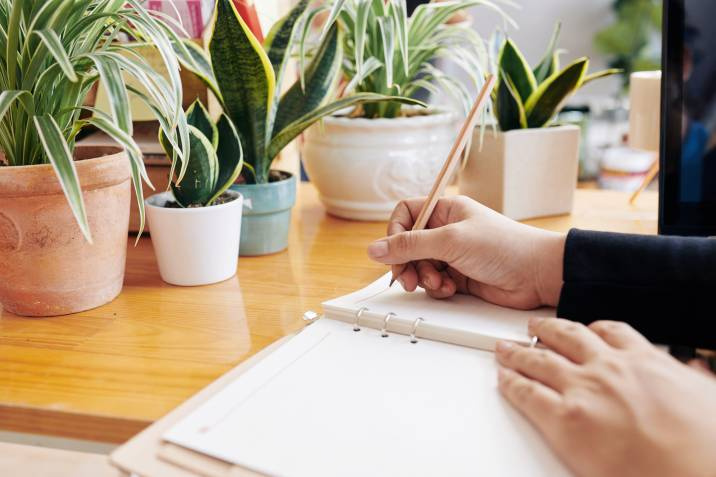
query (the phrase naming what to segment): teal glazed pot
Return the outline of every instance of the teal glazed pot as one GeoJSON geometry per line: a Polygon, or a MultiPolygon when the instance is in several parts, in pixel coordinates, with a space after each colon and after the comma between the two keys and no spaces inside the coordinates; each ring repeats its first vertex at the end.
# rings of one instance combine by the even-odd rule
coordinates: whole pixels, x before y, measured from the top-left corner
{"type": "Polygon", "coordinates": [[[240,256],[258,256],[272,254],[285,250],[288,246],[288,238],[291,219],[291,211],[296,201],[296,178],[293,174],[282,171],[272,171],[272,177],[279,179],[265,184],[234,184],[231,189],[240,193],[244,196],[243,215],[241,229],[240,256]]]}

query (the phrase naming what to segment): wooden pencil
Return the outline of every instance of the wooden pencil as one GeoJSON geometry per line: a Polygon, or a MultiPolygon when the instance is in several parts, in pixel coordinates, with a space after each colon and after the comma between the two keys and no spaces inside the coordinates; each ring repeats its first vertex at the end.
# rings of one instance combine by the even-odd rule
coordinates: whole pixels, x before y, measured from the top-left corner
{"type": "MultiPolygon", "coordinates": [[[[432,187],[431,191],[420,212],[413,226],[412,231],[425,229],[433,213],[438,201],[445,191],[462,156],[482,110],[486,102],[490,97],[496,81],[495,75],[489,75],[479,93],[473,106],[468,115],[448,156],[432,187]]],[[[389,286],[392,286],[405,269],[406,265],[403,265],[399,273],[394,273],[389,286]]]]}

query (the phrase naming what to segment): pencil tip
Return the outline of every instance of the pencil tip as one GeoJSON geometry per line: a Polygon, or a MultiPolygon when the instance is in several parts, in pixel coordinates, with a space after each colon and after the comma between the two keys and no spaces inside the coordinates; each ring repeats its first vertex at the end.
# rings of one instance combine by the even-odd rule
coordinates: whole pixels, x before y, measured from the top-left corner
{"type": "Polygon", "coordinates": [[[392,278],[389,285],[389,288],[392,288],[393,284],[396,282],[396,278],[392,278]]]}

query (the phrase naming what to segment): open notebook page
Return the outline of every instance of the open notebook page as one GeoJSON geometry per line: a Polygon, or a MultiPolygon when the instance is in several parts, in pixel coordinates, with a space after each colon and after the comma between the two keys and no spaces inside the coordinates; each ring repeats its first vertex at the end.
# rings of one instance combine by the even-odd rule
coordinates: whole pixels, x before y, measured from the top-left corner
{"type": "Polygon", "coordinates": [[[356,311],[364,307],[368,309],[361,317],[362,324],[376,328],[382,327],[385,315],[390,312],[397,314],[389,323],[389,328],[395,332],[409,334],[416,318],[422,317],[425,321],[419,325],[418,336],[483,349],[492,350],[496,341],[500,339],[521,342],[529,342],[527,323],[530,317],[555,317],[554,309],[546,308],[530,311],[518,311],[493,305],[473,296],[458,295],[446,300],[437,300],[430,298],[421,288],[413,293],[407,293],[397,284],[388,289],[391,275],[387,274],[360,291],[323,303],[326,316],[354,324],[356,311]]]}
{"type": "Polygon", "coordinates": [[[165,439],[181,446],[269,475],[292,477],[353,476],[542,476],[556,477],[568,474],[529,423],[502,399],[496,387],[496,367],[493,353],[438,342],[424,341],[412,345],[406,336],[396,335],[382,338],[379,331],[371,329],[354,332],[351,325],[330,319],[322,319],[308,327],[209,400],[164,435],[165,439]]]}

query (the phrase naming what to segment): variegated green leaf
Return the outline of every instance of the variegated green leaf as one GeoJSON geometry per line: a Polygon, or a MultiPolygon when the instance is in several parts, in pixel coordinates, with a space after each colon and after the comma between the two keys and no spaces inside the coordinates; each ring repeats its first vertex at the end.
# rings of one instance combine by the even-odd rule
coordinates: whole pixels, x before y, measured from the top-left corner
{"type": "Polygon", "coordinates": [[[559,109],[573,92],[581,85],[589,65],[589,60],[585,58],[580,58],[558,73],[550,77],[542,83],[525,104],[528,127],[533,128],[544,127],[555,117],[559,109]]]}
{"type": "Polygon", "coordinates": [[[583,86],[596,80],[623,73],[622,69],[612,68],[614,69],[609,69],[585,75],[585,76],[580,86],[583,86]]]}
{"type": "Polygon", "coordinates": [[[100,57],[94,57],[94,62],[101,79],[102,84],[106,91],[113,117],[119,128],[132,135],[133,128],[129,106],[129,96],[119,67],[116,62],[100,57]]]}
{"type": "Polygon", "coordinates": [[[268,137],[267,120],[274,96],[275,82],[275,74],[270,61],[264,50],[236,10],[231,0],[217,0],[217,11],[213,34],[209,44],[215,73],[224,101],[225,109],[240,133],[246,161],[255,167],[258,182],[267,182],[269,166],[265,154],[268,137]]]}
{"type": "Polygon", "coordinates": [[[300,21],[304,15],[309,4],[309,0],[300,0],[289,12],[274,25],[265,41],[265,48],[275,73],[277,85],[280,87],[285,69],[291,54],[291,50],[295,40],[300,30],[300,21]]]}
{"type": "Polygon", "coordinates": [[[524,105],[510,77],[505,73],[500,74],[500,81],[495,91],[495,107],[496,117],[502,131],[506,132],[511,130],[527,128],[527,119],[524,105]]]}
{"type": "Polygon", "coordinates": [[[371,93],[359,93],[354,95],[346,97],[311,111],[289,124],[274,136],[268,148],[267,154],[270,159],[274,158],[294,139],[306,129],[319,120],[324,117],[346,108],[356,106],[360,104],[387,101],[426,107],[425,103],[409,98],[393,96],[394,97],[371,93]]]}
{"type": "Polygon", "coordinates": [[[534,70],[535,77],[538,84],[543,82],[546,79],[556,73],[559,68],[557,45],[561,30],[561,23],[557,23],[550,41],[545,55],[539,64],[534,70]]]}
{"type": "Polygon", "coordinates": [[[81,187],[70,149],[53,117],[48,114],[34,117],[34,123],[44,151],[48,159],[56,173],[74,216],[84,236],[88,242],[92,243],[92,238],[87,216],[81,187]]]}
{"type": "Polygon", "coordinates": [[[181,43],[173,42],[173,47],[182,65],[195,75],[212,91],[219,101],[223,100],[213,70],[210,59],[201,47],[191,40],[182,40],[181,43]]]}
{"type": "Polygon", "coordinates": [[[508,39],[503,46],[499,58],[499,66],[503,74],[507,75],[510,79],[514,87],[522,102],[526,102],[537,87],[537,83],[527,61],[512,40],[508,39]]]}
{"type": "Polygon", "coordinates": [[[217,153],[219,173],[215,193],[208,203],[210,204],[220,197],[238,178],[241,172],[243,165],[243,153],[238,132],[235,127],[227,116],[222,114],[217,124],[217,128],[219,132],[219,143],[217,153]]]}
{"type": "Polygon", "coordinates": [[[172,183],[172,190],[177,203],[184,207],[188,207],[192,205],[199,205],[204,206],[208,204],[214,193],[218,174],[218,162],[216,152],[208,138],[195,127],[189,126],[190,139],[192,142],[191,153],[189,157],[185,176],[179,184],[172,183]]]}
{"type": "Polygon", "coordinates": [[[32,115],[34,112],[34,107],[32,95],[27,91],[3,91],[0,95],[0,122],[15,101],[19,101],[28,115],[32,115]]]}
{"type": "Polygon", "coordinates": [[[67,77],[72,82],[77,82],[78,78],[69,57],[62,44],[62,42],[57,34],[51,30],[43,30],[34,32],[39,36],[46,47],[67,77]]]}
{"type": "Polygon", "coordinates": [[[188,125],[196,128],[204,134],[210,141],[215,151],[218,146],[219,138],[219,134],[215,124],[212,120],[209,113],[201,101],[197,99],[194,102],[186,112],[188,125]]]}
{"type": "Polygon", "coordinates": [[[338,26],[334,25],[329,32],[308,68],[306,72],[306,86],[304,91],[297,82],[286,92],[280,101],[273,129],[274,135],[295,120],[321,105],[331,92],[338,76],[342,59],[342,51],[338,26]]]}

